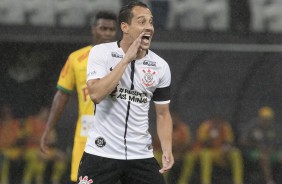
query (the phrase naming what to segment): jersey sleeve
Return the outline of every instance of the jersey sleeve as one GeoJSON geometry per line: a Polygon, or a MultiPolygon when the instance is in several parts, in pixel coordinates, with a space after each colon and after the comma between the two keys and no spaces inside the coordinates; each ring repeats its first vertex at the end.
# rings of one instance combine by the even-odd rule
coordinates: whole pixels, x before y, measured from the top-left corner
{"type": "Polygon", "coordinates": [[[166,62],[164,68],[163,72],[164,71],[161,78],[160,79],[158,86],[153,95],[153,99],[154,103],[159,104],[165,104],[170,102],[170,92],[171,76],[171,72],[168,64],[166,62]]]}
{"type": "Polygon", "coordinates": [[[75,73],[73,67],[73,59],[71,55],[70,55],[67,60],[62,70],[61,71],[58,82],[57,83],[57,89],[58,89],[66,93],[70,94],[72,91],[75,85],[75,73]]]}
{"type": "Polygon", "coordinates": [[[100,45],[97,45],[92,48],[89,55],[87,67],[87,81],[92,79],[96,79],[103,78],[105,75],[106,77],[107,71],[106,69],[107,63],[106,48],[100,45]]]}

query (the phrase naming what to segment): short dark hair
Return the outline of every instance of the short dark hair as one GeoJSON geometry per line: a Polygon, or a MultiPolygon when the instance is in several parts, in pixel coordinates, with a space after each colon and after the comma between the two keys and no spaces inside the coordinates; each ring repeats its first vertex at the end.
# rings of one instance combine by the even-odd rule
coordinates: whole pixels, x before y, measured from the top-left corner
{"type": "Polygon", "coordinates": [[[125,22],[129,24],[131,23],[131,20],[133,16],[132,9],[136,6],[145,7],[143,8],[148,8],[148,7],[145,3],[141,2],[138,2],[134,1],[122,7],[120,11],[119,12],[118,21],[119,27],[122,22],[125,22]]]}
{"type": "Polygon", "coordinates": [[[91,25],[95,26],[98,20],[101,19],[105,19],[112,20],[116,22],[117,22],[117,18],[116,14],[110,11],[104,10],[100,11],[95,15],[95,18],[91,21],[91,25]]]}

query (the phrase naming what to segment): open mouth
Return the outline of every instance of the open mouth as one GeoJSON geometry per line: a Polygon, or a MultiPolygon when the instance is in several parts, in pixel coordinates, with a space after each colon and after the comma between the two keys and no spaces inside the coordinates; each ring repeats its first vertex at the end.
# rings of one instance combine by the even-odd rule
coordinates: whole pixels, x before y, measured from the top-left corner
{"type": "Polygon", "coordinates": [[[149,40],[150,36],[149,35],[145,35],[141,38],[144,39],[145,39],[149,40]]]}
{"type": "Polygon", "coordinates": [[[150,36],[151,35],[146,35],[142,36],[142,42],[147,44],[148,42],[149,44],[150,36]]]}

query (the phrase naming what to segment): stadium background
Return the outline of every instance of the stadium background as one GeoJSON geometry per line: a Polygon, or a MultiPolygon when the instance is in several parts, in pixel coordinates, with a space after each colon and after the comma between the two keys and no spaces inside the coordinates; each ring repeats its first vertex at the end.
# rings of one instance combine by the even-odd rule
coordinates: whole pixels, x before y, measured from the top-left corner
{"type": "MultiPolygon", "coordinates": [[[[249,120],[257,115],[257,111],[261,106],[268,105],[272,107],[275,112],[277,122],[281,122],[282,66],[281,58],[282,54],[282,23],[282,0],[220,0],[206,1],[202,0],[170,1],[153,1],[147,0],[146,2],[152,7],[156,29],[151,49],[167,60],[170,65],[172,73],[172,96],[171,109],[180,113],[183,118],[189,125],[194,133],[200,122],[215,113],[219,113],[229,120],[237,135],[244,128],[249,120]],[[182,9],[177,7],[176,3],[187,3],[187,7],[182,4],[182,9]]],[[[76,9],[79,4],[74,1],[52,1],[57,6],[62,8],[54,11],[48,1],[32,0],[0,0],[0,51],[1,55],[0,68],[0,104],[10,103],[16,116],[22,118],[35,112],[41,106],[51,104],[60,70],[65,62],[69,53],[90,43],[90,36],[88,23],[92,14],[98,9],[112,9],[117,12],[120,5],[125,2],[103,0],[104,2],[89,0],[84,3],[99,3],[87,14],[81,15],[82,19],[72,17],[83,9],[76,9]],[[43,16],[39,12],[48,9],[53,10],[43,16]],[[47,21],[47,15],[53,16],[53,21],[47,21]],[[16,10],[19,14],[20,9],[22,14],[14,15],[16,10]]],[[[73,132],[76,115],[76,100],[73,96],[58,126],[59,138],[59,145],[65,150],[71,150],[73,132]]],[[[150,117],[154,129],[154,116],[151,112],[150,117]]]]}

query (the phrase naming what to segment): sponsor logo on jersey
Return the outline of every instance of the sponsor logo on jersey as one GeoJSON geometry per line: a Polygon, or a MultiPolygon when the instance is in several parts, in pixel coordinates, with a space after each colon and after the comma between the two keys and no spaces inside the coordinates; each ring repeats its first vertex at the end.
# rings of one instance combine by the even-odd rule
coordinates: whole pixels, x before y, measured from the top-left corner
{"type": "Polygon", "coordinates": [[[123,55],[120,55],[120,54],[116,52],[113,52],[111,53],[112,57],[119,58],[123,58],[123,55]]]}
{"type": "Polygon", "coordinates": [[[143,63],[143,65],[152,66],[156,66],[156,62],[148,60],[144,60],[143,63]]]}
{"type": "Polygon", "coordinates": [[[147,145],[148,150],[152,150],[153,148],[154,147],[150,144],[147,145]]]}
{"type": "Polygon", "coordinates": [[[151,87],[155,82],[154,76],[156,73],[156,72],[150,69],[146,70],[143,69],[143,71],[144,75],[142,79],[142,83],[147,87],[151,87]]]}
{"type": "Polygon", "coordinates": [[[88,176],[84,176],[83,179],[81,175],[79,178],[80,183],[79,181],[79,184],[92,184],[93,182],[93,180],[91,179],[88,180],[88,176]]]}
{"type": "Polygon", "coordinates": [[[148,102],[147,93],[141,93],[137,91],[133,90],[130,90],[125,88],[119,87],[117,91],[117,93],[118,93],[116,98],[119,99],[120,99],[124,100],[138,103],[142,103],[144,104],[148,102]]]}
{"type": "Polygon", "coordinates": [[[105,146],[106,144],[106,142],[104,138],[102,137],[98,137],[97,139],[96,137],[95,143],[99,148],[100,146],[100,148],[105,146]]]}

